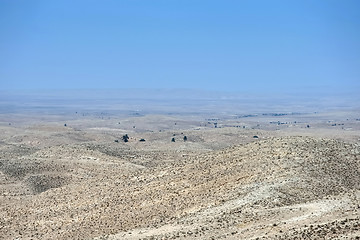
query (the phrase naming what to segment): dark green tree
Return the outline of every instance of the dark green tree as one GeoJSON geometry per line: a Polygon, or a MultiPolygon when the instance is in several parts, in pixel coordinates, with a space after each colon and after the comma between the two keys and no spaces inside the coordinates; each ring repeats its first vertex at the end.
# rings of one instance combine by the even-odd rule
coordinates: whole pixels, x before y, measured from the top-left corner
{"type": "Polygon", "coordinates": [[[125,142],[129,142],[128,141],[129,138],[127,134],[126,134],[122,136],[122,140],[125,142]]]}

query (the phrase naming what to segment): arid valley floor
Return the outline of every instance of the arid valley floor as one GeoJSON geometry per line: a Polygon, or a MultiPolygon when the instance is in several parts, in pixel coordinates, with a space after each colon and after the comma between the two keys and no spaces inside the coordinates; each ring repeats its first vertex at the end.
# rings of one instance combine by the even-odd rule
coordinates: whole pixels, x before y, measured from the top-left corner
{"type": "Polygon", "coordinates": [[[200,114],[182,113],[144,113],[140,111],[131,111],[118,113],[110,111],[89,111],[76,108],[64,111],[57,109],[47,112],[43,109],[29,112],[23,111],[0,112],[0,239],[360,239],[360,109],[330,109],[319,111],[250,111],[238,114],[204,112],[200,114]],[[127,134],[129,138],[127,143],[122,138],[127,134]]]}

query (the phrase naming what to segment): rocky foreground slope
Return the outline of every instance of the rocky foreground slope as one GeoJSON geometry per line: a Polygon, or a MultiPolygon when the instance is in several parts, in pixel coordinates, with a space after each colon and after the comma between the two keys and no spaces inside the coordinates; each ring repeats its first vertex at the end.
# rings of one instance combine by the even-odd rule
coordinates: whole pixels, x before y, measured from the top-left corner
{"type": "MultiPolygon", "coordinates": [[[[285,137],[269,139],[201,154],[182,155],[172,161],[150,167],[141,166],[141,158],[134,163],[125,155],[121,157],[111,156],[85,145],[69,146],[56,146],[29,153],[13,159],[0,159],[0,202],[0,238],[9,239],[19,238],[28,239],[172,239],[255,239],[259,238],[282,239],[326,238],[353,239],[360,238],[360,149],[358,145],[345,143],[340,141],[307,137],[285,137]]],[[[155,161],[157,155],[151,154],[155,161]]]]}

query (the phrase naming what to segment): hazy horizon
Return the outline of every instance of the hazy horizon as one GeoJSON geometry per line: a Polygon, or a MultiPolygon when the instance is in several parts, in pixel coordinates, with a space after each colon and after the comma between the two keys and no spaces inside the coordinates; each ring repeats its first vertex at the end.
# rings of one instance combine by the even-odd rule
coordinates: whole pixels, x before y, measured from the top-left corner
{"type": "Polygon", "coordinates": [[[276,93],[258,94],[214,91],[187,89],[74,89],[70,90],[60,89],[55,90],[22,90],[0,91],[0,113],[23,113],[21,112],[40,114],[67,114],[73,112],[94,112],[103,111],[114,114],[130,114],[134,112],[141,114],[199,114],[220,115],[264,113],[267,112],[286,113],[297,112],[303,113],[320,112],[336,110],[360,110],[360,96],[357,94],[315,94],[311,93],[303,94],[280,94],[276,93]]]}

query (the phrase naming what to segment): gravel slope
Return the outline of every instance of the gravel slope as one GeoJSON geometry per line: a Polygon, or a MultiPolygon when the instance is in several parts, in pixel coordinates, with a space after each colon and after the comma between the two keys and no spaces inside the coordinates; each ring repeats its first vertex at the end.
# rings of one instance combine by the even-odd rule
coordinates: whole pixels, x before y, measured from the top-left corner
{"type": "MultiPolygon", "coordinates": [[[[131,158],[129,154],[110,155],[92,148],[85,144],[52,146],[11,159],[0,159],[0,203],[0,236],[4,239],[92,239],[193,239],[245,239],[268,238],[273,239],[320,238],[355,238],[360,235],[359,221],[360,191],[360,149],[358,145],[335,140],[307,137],[282,137],[263,140],[210,152],[175,156],[164,164],[142,165],[142,159],[148,159],[148,155],[135,155],[131,158]]],[[[157,152],[150,155],[154,161],[165,158],[171,158],[173,154],[157,152]]]]}

